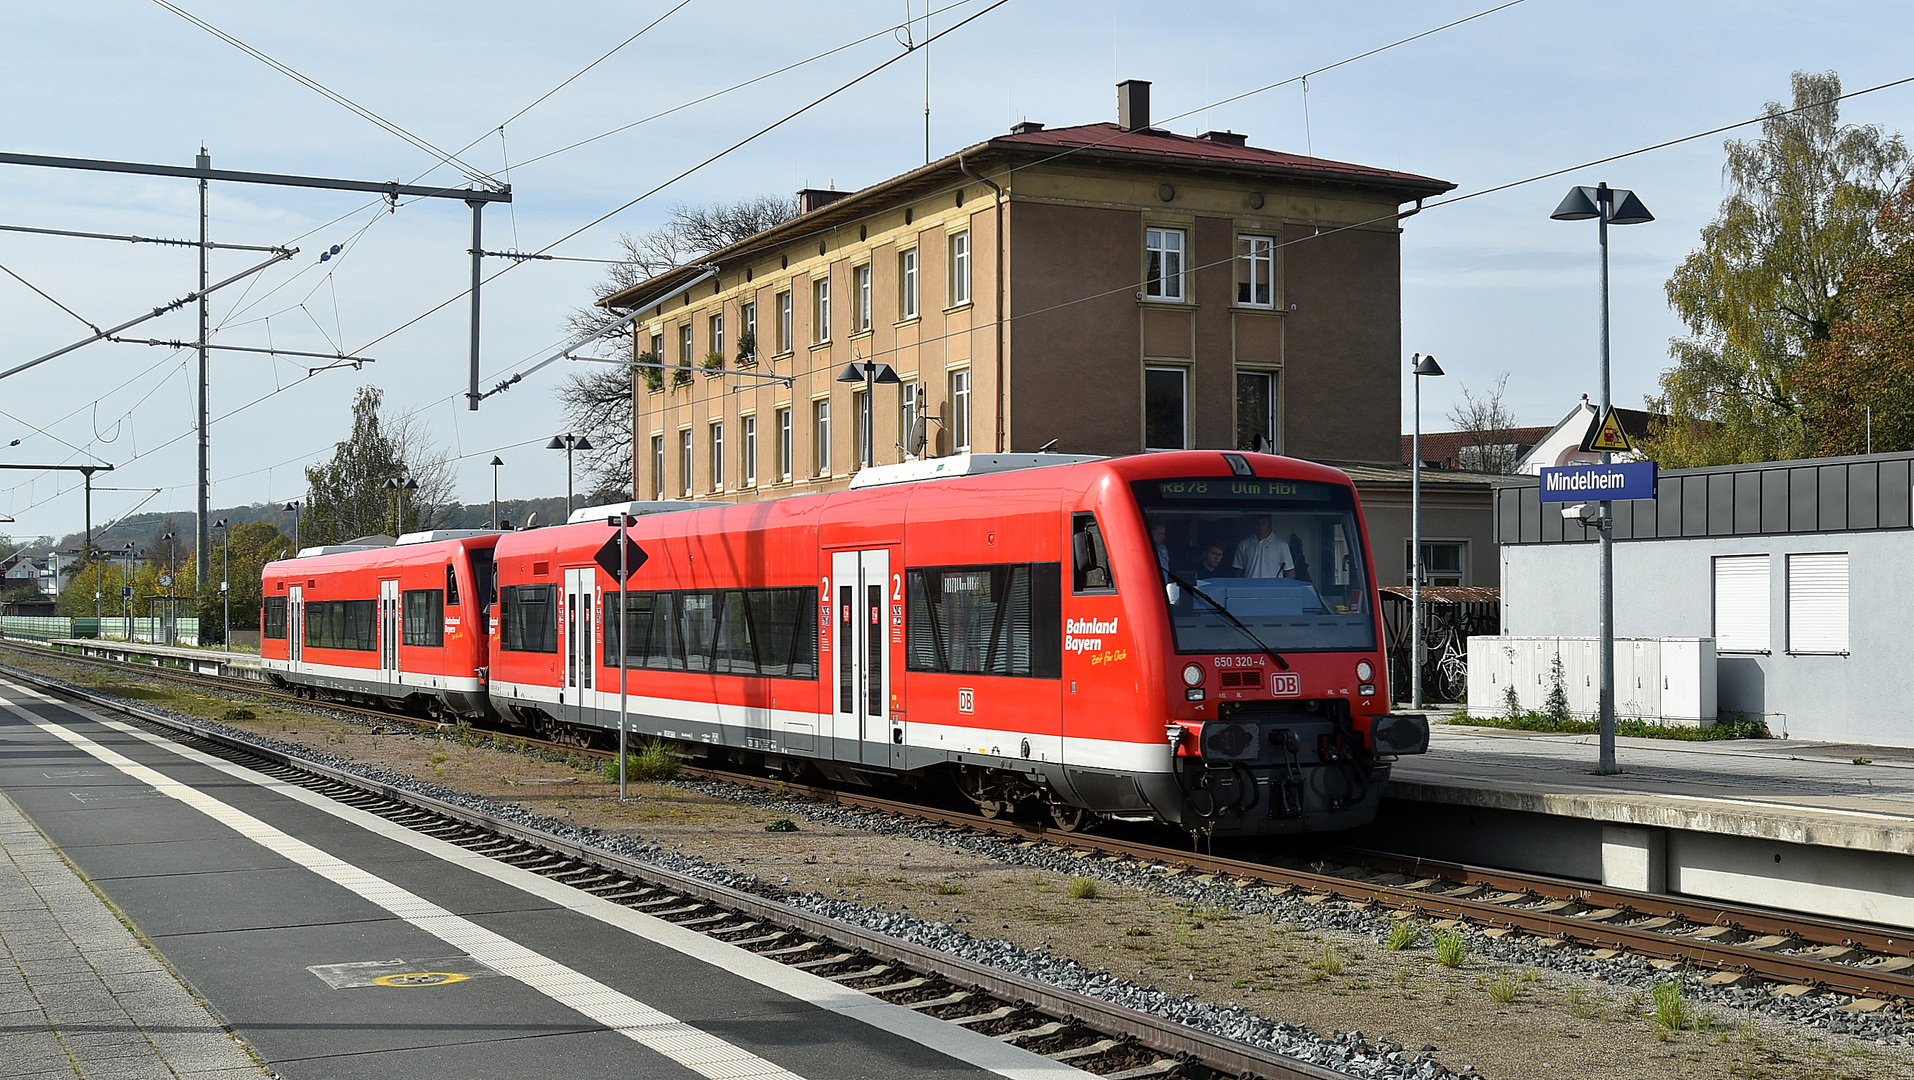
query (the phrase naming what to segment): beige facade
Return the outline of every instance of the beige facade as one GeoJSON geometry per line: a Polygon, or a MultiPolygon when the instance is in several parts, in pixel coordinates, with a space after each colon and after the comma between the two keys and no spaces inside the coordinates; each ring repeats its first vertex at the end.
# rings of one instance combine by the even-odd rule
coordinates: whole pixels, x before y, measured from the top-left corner
{"type": "Polygon", "coordinates": [[[690,267],[671,271],[607,300],[612,309],[639,309],[637,352],[658,351],[671,370],[640,384],[634,398],[636,497],[752,499],[842,488],[859,466],[867,437],[877,464],[971,450],[1118,454],[1177,447],[1256,448],[1258,435],[1279,452],[1307,458],[1392,462],[1397,458],[1400,378],[1398,208],[1451,187],[1444,181],[1257,150],[1224,133],[1195,138],[1151,130],[1143,118],[1130,129],[1108,123],[1044,132],[1033,124],[854,194],[807,192],[808,213],[690,267]],[[901,382],[875,387],[873,432],[862,432],[864,385],[836,381],[848,364],[888,363],[901,382]]]}

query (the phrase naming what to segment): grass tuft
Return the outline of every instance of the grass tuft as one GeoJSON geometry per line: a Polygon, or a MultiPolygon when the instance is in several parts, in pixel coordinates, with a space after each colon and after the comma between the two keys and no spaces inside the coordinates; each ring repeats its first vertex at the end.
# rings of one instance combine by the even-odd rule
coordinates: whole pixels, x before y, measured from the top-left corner
{"type": "Polygon", "coordinates": [[[1403,920],[1392,927],[1384,945],[1390,951],[1400,951],[1420,945],[1424,930],[1423,926],[1414,920],[1403,920]]]}
{"type": "Polygon", "coordinates": [[[967,891],[966,887],[960,883],[952,881],[945,881],[940,883],[936,890],[939,895],[964,895],[967,891]]]}
{"type": "Polygon", "coordinates": [[[1653,1004],[1652,1019],[1657,1026],[1668,1033],[1695,1027],[1696,1019],[1693,1007],[1687,999],[1681,984],[1674,980],[1660,980],[1653,984],[1651,991],[1653,1004]]]}
{"type": "Polygon", "coordinates": [[[1327,976],[1338,976],[1343,973],[1345,966],[1344,960],[1341,956],[1333,947],[1325,946],[1317,959],[1311,962],[1309,966],[1327,976]]]}
{"type": "MultiPolygon", "coordinates": [[[[626,777],[628,781],[661,781],[670,779],[677,774],[681,766],[680,760],[663,743],[648,743],[635,752],[626,754],[626,777]]],[[[618,763],[615,756],[606,760],[602,770],[606,782],[616,782],[618,778],[618,763]]]]}
{"type": "Polygon", "coordinates": [[[770,832],[795,832],[800,830],[794,820],[787,818],[780,818],[766,824],[765,831],[770,832]]]}
{"type": "Polygon", "coordinates": [[[1071,879],[1067,894],[1072,899],[1095,899],[1099,895],[1097,883],[1091,878],[1080,876],[1076,876],[1071,879]]]}
{"type": "Polygon", "coordinates": [[[1519,992],[1519,984],[1515,976],[1507,969],[1496,975],[1488,984],[1488,992],[1492,1001],[1498,1004],[1506,1004],[1514,1001],[1519,992]]]}
{"type": "Polygon", "coordinates": [[[1459,968],[1466,962],[1469,950],[1468,941],[1458,928],[1438,933],[1435,940],[1436,958],[1438,963],[1448,968],[1459,968]]]}

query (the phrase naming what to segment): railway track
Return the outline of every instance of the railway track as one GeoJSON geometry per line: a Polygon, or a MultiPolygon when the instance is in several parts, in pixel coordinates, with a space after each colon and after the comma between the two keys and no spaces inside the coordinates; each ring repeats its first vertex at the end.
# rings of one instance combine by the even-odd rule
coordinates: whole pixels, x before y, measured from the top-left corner
{"type": "MultiPolygon", "coordinates": [[[[1614,889],[1572,880],[1364,851],[1326,851],[1320,860],[1260,860],[1193,853],[1115,836],[1060,832],[1041,823],[983,819],[972,813],[706,767],[686,767],[689,774],[822,802],[1028,842],[1049,843],[1082,857],[1119,861],[1169,874],[1193,874],[1324,902],[1340,902],[1448,926],[1469,924],[1496,938],[1525,935],[1546,946],[1585,950],[1598,959],[1634,954],[1661,968],[1693,967],[1710,972],[1703,981],[1718,985],[1765,983],[1781,994],[1832,993],[1855,999],[1842,1007],[1863,1012],[1914,1004],[1914,933],[1671,895],[1614,889]]],[[[294,700],[260,684],[126,664],[128,671],[294,700]]],[[[327,702],[323,707],[433,728],[433,722],[327,702]]],[[[563,752],[599,753],[530,739],[524,743],[563,752]]],[[[63,660],[118,667],[117,662],[58,656],[63,660]]]]}

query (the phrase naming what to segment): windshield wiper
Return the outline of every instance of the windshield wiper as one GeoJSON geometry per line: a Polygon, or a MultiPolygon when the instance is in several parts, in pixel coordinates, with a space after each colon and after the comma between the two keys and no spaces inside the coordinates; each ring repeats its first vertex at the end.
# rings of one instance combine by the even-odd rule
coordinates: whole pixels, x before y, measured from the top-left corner
{"type": "Polygon", "coordinates": [[[1206,602],[1257,645],[1260,650],[1275,660],[1282,670],[1290,670],[1290,665],[1282,655],[1262,641],[1258,635],[1230,611],[1191,582],[1165,567],[1162,572],[1178,585],[1189,590],[1192,594],[1206,602]]]}

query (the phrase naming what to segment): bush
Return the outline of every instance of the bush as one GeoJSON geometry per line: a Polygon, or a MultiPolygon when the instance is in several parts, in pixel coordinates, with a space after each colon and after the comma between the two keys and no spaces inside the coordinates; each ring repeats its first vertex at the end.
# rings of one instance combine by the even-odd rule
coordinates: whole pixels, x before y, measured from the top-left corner
{"type": "MultiPolygon", "coordinates": [[[[681,768],[681,761],[663,743],[648,743],[635,753],[626,753],[626,777],[628,781],[659,781],[671,779],[681,768]]],[[[618,762],[615,756],[606,760],[603,770],[606,782],[616,782],[618,778],[618,762]]]]}
{"type": "Polygon", "coordinates": [[[1544,717],[1552,723],[1561,724],[1571,723],[1575,719],[1570,711],[1565,684],[1565,669],[1559,651],[1553,658],[1550,677],[1550,689],[1542,711],[1544,717]]]}

